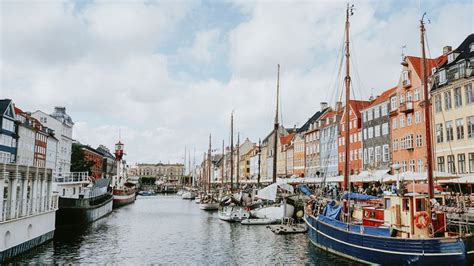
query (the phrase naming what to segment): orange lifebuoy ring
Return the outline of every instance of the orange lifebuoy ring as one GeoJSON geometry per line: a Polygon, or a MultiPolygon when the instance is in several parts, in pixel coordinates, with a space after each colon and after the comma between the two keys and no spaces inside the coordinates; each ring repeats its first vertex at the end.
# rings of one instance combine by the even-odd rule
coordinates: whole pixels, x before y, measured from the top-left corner
{"type": "Polygon", "coordinates": [[[424,211],[420,211],[422,212],[417,212],[415,216],[415,224],[418,228],[422,229],[427,227],[430,221],[430,218],[428,213],[424,211]]]}

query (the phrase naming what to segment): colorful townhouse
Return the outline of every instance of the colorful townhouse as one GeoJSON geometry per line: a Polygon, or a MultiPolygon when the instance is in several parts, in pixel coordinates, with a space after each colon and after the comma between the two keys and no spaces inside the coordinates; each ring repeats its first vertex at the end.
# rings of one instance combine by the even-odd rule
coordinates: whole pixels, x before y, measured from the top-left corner
{"type": "Polygon", "coordinates": [[[397,87],[394,87],[385,91],[374,99],[372,101],[367,107],[361,110],[362,118],[362,136],[363,158],[363,171],[389,170],[391,166],[391,159],[392,161],[390,118],[389,114],[390,106],[390,99],[396,91],[397,87]]]}
{"type": "Polygon", "coordinates": [[[16,161],[17,147],[18,134],[17,129],[17,125],[15,122],[15,116],[14,107],[13,103],[11,99],[2,99],[0,102],[0,159],[0,163],[13,163],[16,161]]]}
{"type": "Polygon", "coordinates": [[[345,168],[345,159],[346,145],[349,145],[349,175],[359,174],[362,170],[363,161],[362,154],[362,127],[360,110],[366,108],[370,103],[369,101],[355,100],[349,100],[349,140],[345,140],[345,127],[346,109],[344,108],[341,120],[339,122],[338,148],[338,174],[343,176],[345,168]]]}
{"type": "MultiPolygon", "coordinates": [[[[337,143],[339,134],[339,128],[340,122],[342,115],[342,103],[338,102],[336,106],[334,111],[329,111],[322,115],[319,121],[320,159],[319,168],[317,172],[320,177],[328,177],[337,176],[339,172],[338,169],[338,147],[337,143]]],[[[308,154],[308,147],[305,148],[308,154]]]]}
{"type": "Polygon", "coordinates": [[[293,146],[293,174],[299,177],[304,177],[305,175],[305,140],[304,136],[300,133],[296,133],[294,137],[292,142],[293,146]]]}
{"type": "MultiPolygon", "coordinates": [[[[425,96],[423,92],[422,77],[422,58],[411,56],[406,56],[403,61],[399,81],[394,93],[390,98],[391,139],[392,143],[393,157],[393,163],[401,166],[400,171],[404,172],[408,171],[421,173],[426,172],[427,154],[425,136],[426,132],[424,106],[424,102],[425,96]]],[[[431,74],[431,69],[442,63],[445,58],[443,55],[434,59],[426,59],[427,65],[426,72],[431,74]]],[[[369,151],[369,163],[372,156],[369,151]]]]}
{"type": "Polygon", "coordinates": [[[435,141],[435,163],[437,171],[458,174],[474,173],[474,93],[473,89],[474,85],[474,34],[470,34],[453,52],[449,47],[444,48],[447,55],[447,61],[437,68],[432,70],[433,74],[431,88],[432,110],[434,119],[435,141]]]}

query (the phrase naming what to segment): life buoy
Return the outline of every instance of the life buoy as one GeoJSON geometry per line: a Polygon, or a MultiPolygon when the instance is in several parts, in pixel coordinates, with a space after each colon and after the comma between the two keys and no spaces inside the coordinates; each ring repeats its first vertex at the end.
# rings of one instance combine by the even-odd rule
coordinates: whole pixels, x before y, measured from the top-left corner
{"type": "Polygon", "coordinates": [[[430,218],[428,213],[424,211],[420,211],[422,212],[417,212],[415,216],[415,225],[420,229],[426,228],[428,225],[430,221],[430,218]]]}

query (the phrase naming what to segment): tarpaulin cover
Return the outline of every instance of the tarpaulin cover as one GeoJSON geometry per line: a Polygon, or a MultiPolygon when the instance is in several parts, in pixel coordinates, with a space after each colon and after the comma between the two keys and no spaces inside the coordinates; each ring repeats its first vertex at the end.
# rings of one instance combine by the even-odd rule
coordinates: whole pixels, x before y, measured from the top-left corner
{"type": "Polygon", "coordinates": [[[380,227],[366,226],[360,225],[350,224],[350,226],[346,223],[331,218],[323,215],[319,215],[318,220],[344,230],[348,230],[348,226],[349,227],[351,232],[369,235],[380,236],[386,236],[386,237],[390,236],[390,229],[386,227],[380,227]]]}
{"type": "Polygon", "coordinates": [[[339,218],[340,220],[340,215],[342,211],[342,206],[338,205],[333,201],[326,205],[323,211],[323,215],[329,218],[338,220],[339,218]]]}
{"type": "Polygon", "coordinates": [[[305,185],[303,185],[303,184],[299,186],[299,190],[303,193],[308,196],[311,196],[312,194],[312,193],[309,188],[305,185]]]}
{"type": "Polygon", "coordinates": [[[370,200],[377,199],[377,197],[363,194],[351,192],[352,193],[347,193],[343,195],[343,198],[346,199],[362,201],[366,201],[370,200]]]}

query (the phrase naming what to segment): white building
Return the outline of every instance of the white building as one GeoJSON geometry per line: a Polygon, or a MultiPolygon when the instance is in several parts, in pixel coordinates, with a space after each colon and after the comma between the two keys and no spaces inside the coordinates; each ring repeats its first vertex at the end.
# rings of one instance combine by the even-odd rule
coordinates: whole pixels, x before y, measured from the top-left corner
{"type": "Polygon", "coordinates": [[[58,146],[59,142],[57,138],[55,136],[53,132],[50,132],[47,139],[46,161],[46,168],[55,169],[57,163],[58,151],[58,146]]]}
{"type": "Polygon", "coordinates": [[[57,149],[57,155],[55,171],[58,173],[65,172],[69,172],[71,164],[72,142],[73,141],[72,136],[73,125],[74,125],[70,116],[66,114],[66,107],[55,107],[54,112],[50,115],[47,114],[41,111],[37,111],[32,114],[33,117],[37,119],[45,126],[53,130],[54,130],[56,139],[58,140],[57,149]]]}
{"type": "MultiPolygon", "coordinates": [[[[21,165],[30,166],[34,166],[34,158],[35,136],[35,131],[25,123],[21,122],[23,123],[18,126],[18,135],[19,135],[17,151],[17,163],[21,165]]],[[[24,117],[18,116],[19,117],[24,119],[24,117]]]]}

